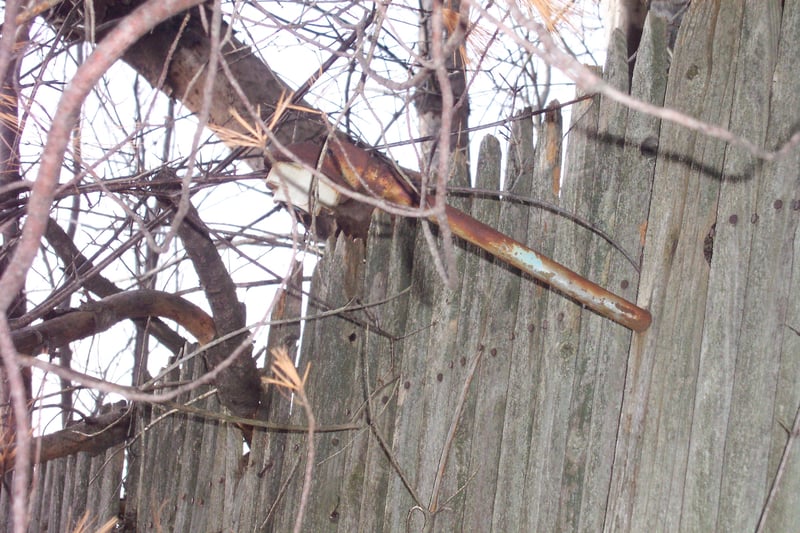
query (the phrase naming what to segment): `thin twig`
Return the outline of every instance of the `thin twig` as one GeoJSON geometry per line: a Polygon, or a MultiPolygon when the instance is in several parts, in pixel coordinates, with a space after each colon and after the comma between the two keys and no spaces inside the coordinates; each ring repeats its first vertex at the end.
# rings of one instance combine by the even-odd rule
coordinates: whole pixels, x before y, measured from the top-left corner
{"type": "Polygon", "coordinates": [[[148,0],[120,22],[97,46],[95,50],[80,68],[62,94],[41,157],[38,175],[32,189],[28,207],[28,213],[19,243],[7,269],[0,280],[0,311],[6,311],[11,301],[24,284],[27,273],[38,251],[39,243],[45,230],[65,151],[70,139],[74,124],[84,100],[97,82],[125,51],[142,36],[160,22],[199,3],[201,0],[148,0]]]}
{"type": "Polygon", "coordinates": [[[15,422],[14,428],[17,447],[15,457],[15,470],[12,485],[12,530],[16,533],[22,533],[27,531],[28,515],[27,501],[30,472],[32,435],[28,417],[26,393],[20,369],[17,364],[18,355],[12,341],[6,314],[3,311],[0,315],[0,348],[2,352],[5,374],[15,422]]]}
{"type": "Polygon", "coordinates": [[[279,489],[274,501],[267,513],[261,525],[261,529],[264,529],[270,519],[275,512],[279,503],[289,486],[296,471],[300,464],[301,460],[302,459],[298,458],[286,479],[279,489]]]}
{"type": "MultiPolygon", "coordinates": [[[[364,384],[366,399],[365,403],[367,422],[370,430],[378,442],[380,447],[389,461],[394,470],[418,507],[423,508],[423,503],[413,486],[405,475],[402,469],[394,456],[390,447],[383,437],[378,428],[372,410],[372,397],[371,388],[369,384],[369,366],[367,354],[367,345],[361,354],[362,360],[362,379],[364,384]]],[[[366,338],[369,339],[369,328],[366,333],[366,338]]]]}
{"type": "MultiPolygon", "coordinates": [[[[140,389],[115,384],[100,378],[91,376],[26,355],[18,354],[16,358],[16,364],[25,367],[36,367],[64,378],[69,379],[89,388],[93,388],[105,393],[115,393],[129,400],[157,403],[171,400],[182,394],[214,381],[218,375],[232,365],[242,352],[252,341],[252,335],[248,335],[227,357],[202,376],[187,384],[168,392],[153,394],[142,393],[140,389]]],[[[204,346],[210,347],[241,334],[246,328],[220,337],[204,346]]],[[[0,329],[0,337],[4,338],[2,329],[0,329]]],[[[10,343],[10,331],[8,337],[10,343]]],[[[4,342],[0,345],[5,346],[4,342]]]]}
{"type": "MultiPolygon", "coordinates": [[[[573,99],[557,106],[531,110],[495,121],[461,129],[456,132],[459,135],[464,135],[487,129],[499,127],[507,127],[513,122],[522,120],[544,114],[554,109],[562,109],[580,102],[595,97],[591,94],[587,94],[573,99]]],[[[436,136],[428,135],[372,146],[366,149],[369,151],[383,151],[387,149],[432,141],[436,139],[436,136]]]]}
{"type": "Polygon", "coordinates": [[[148,0],[120,22],[96,48],[94,52],[80,68],[62,94],[41,157],[39,171],[28,204],[28,213],[19,242],[9,263],[0,280],[0,348],[10,385],[18,429],[17,438],[18,447],[16,472],[14,478],[13,531],[26,531],[28,474],[30,467],[30,437],[27,421],[27,410],[19,365],[25,359],[17,354],[12,342],[6,314],[16,295],[23,286],[49,219],[49,214],[67,145],[84,100],[100,78],[133,43],[160,22],[196,4],[200,0],[148,0]]]}
{"type": "Polygon", "coordinates": [[[757,526],[756,533],[762,533],[766,527],[767,520],[780,487],[780,483],[785,472],[791,453],[794,443],[800,435],[800,405],[796,412],[794,422],[783,450],[780,462],[772,485],[767,499],[765,503],[757,526]]]}
{"type": "Polygon", "coordinates": [[[374,424],[370,424],[371,430],[385,454],[391,465],[400,478],[405,488],[420,508],[424,508],[422,504],[421,505],[422,500],[405,474],[393,454],[390,446],[385,440],[374,424]]]}
{"type": "MultiPolygon", "coordinates": [[[[93,262],[96,256],[89,258],[89,263],[93,265],[90,269],[75,275],[75,277],[54,291],[41,303],[21,317],[10,322],[15,330],[44,317],[48,312],[59,305],[78,289],[86,285],[87,281],[103,270],[125,252],[134,246],[145,236],[142,232],[138,232],[112,251],[109,255],[97,263],[93,262]]],[[[170,214],[166,212],[161,214],[149,222],[147,227],[152,230],[170,214]]],[[[100,250],[105,250],[107,246],[100,246],[100,250]]],[[[122,232],[121,227],[117,233],[122,232]]]]}
{"type": "MultiPolygon", "coordinates": [[[[248,425],[261,428],[271,432],[290,433],[308,433],[309,425],[284,424],[226,414],[216,411],[211,411],[189,405],[172,402],[159,402],[153,405],[161,406],[170,410],[168,414],[173,414],[177,412],[186,413],[209,420],[215,420],[231,424],[248,425]]],[[[314,433],[339,433],[366,430],[365,426],[353,423],[343,423],[339,424],[328,424],[314,427],[314,433]]],[[[216,393],[216,389],[211,389],[207,394],[216,393]]]]}
{"type": "MultiPolygon", "coordinates": [[[[3,373],[6,383],[1,386],[4,401],[9,398],[14,421],[13,431],[16,441],[23,449],[17,451],[15,459],[21,467],[14,472],[11,490],[11,512],[12,530],[16,533],[21,533],[27,530],[29,513],[27,508],[31,458],[31,431],[27,407],[27,395],[21,372],[16,363],[16,351],[11,340],[8,319],[8,309],[17,299],[24,282],[24,272],[21,277],[18,272],[12,272],[9,277],[19,280],[19,284],[12,283],[8,293],[2,295],[2,303],[0,307],[0,352],[2,353],[3,373]]],[[[4,27],[0,43],[0,79],[4,82],[13,78],[11,69],[14,62],[14,48],[18,41],[16,16],[20,8],[19,1],[6,1],[4,27]]],[[[3,165],[11,167],[14,160],[19,161],[18,146],[7,146],[9,151],[7,161],[3,161],[3,165]]],[[[0,280],[0,285],[15,265],[12,259],[5,267],[0,280]]],[[[13,134],[17,138],[20,130],[14,115],[11,127],[18,128],[13,134]]],[[[10,169],[3,168],[4,172],[10,169]]]]}
{"type": "MultiPolygon", "coordinates": [[[[454,110],[454,98],[450,82],[444,51],[445,46],[442,40],[445,30],[443,20],[443,6],[441,0],[434,0],[434,7],[432,15],[432,58],[434,73],[439,84],[439,91],[441,98],[441,106],[437,173],[436,180],[435,207],[433,215],[442,233],[442,246],[444,268],[440,275],[447,286],[454,290],[457,286],[457,272],[456,259],[452,235],[445,209],[447,190],[447,183],[450,176],[451,142],[451,133],[454,110]]],[[[427,206],[425,195],[423,191],[420,202],[420,206],[427,206]]],[[[426,240],[431,244],[432,239],[427,234],[427,226],[423,224],[423,229],[426,229],[426,240]]],[[[436,249],[431,247],[431,253],[436,255],[436,249]]],[[[450,38],[456,38],[454,33],[450,38]]]]}
{"type": "Polygon", "coordinates": [[[310,492],[315,458],[315,448],[313,439],[315,430],[315,419],[311,407],[303,389],[301,389],[296,396],[299,400],[306,414],[308,426],[307,435],[308,442],[307,449],[307,454],[303,485],[294,528],[294,533],[301,533],[305,509],[307,505],[310,492]]]}
{"type": "Polygon", "coordinates": [[[265,384],[271,384],[288,390],[294,394],[295,401],[299,402],[305,411],[307,422],[307,453],[304,480],[294,526],[294,533],[300,533],[305,511],[310,493],[315,457],[314,435],[315,431],[315,418],[306,391],[306,386],[310,365],[306,369],[302,377],[298,373],[285,347],[280,347],[272,350],[273,360],[271,367],[273,378],[261,378],[265,384]]]}
{"type": "Polygon", "coordinates": [[[449,456],[458,426],[466,401],[467,394],[483,352],[479,350],[475,355],[472,360],[459,395],[453,415],[452,421],[444,443],[433,487],[430,503],[428,510],[432,513],[436,513],[438,509],[438,503],[441,486],[444,476],[449,456]]]}
{"type": "Polygon", "coordinates": [[[17,39],[17,27],[22,23],[16,18],[20,8],[20,4],[19,0],[6,0],[4,8],[4,22],[2,28],[2,34],[0,37],[0,80],[7,80],[6,74],[13,60],[13,52],[17,39]]]}
{"type": "MultiPolygon", "coordinates": [[[[162,244],[152,249],[159,254],[167,251],[172,240],[178,233],[180,226],[190,210],[190,186],[194,171],[201,138],[204,134],[204,127],[209,124],[210,110],[213,99],[214,86],[221,55],[220,51],[222,38],[220,34],[220,27],[222,23],[221,6],[221,0],[214,0],[209,39],[209,56],[203,88],[203,95],[201,107],[197,115],[197,124],[192,141],[185,173],[182,180],[181,191],[177,205],[177,209],[162,244]]],[[[204,16],[205,12],[202,7],[199,12],[204,16]]]]}

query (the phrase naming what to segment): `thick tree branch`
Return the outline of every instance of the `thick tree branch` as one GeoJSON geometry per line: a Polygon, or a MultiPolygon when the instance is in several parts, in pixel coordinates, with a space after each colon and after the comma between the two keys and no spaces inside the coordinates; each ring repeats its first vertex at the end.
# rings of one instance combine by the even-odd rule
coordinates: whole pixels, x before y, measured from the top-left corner
{"type": "Polygon", "coordinates": [[[45,148],[41,156],[39,171],[30,196],[26,222],[23,228],[21,241],[0,281],[0,311],[6,311],[18,290],[23,286],[28,270],[37,252],[40,239],[44,232],[49,218],[49,214],[65,151],[77,116],[85,98],[97,82],[117,59],[140,37],[164,20],[198,3],[198,0],[149,0],[128,16],[98,44],[94,52],[81,67],[64,91],[58,106],[45,148]]]}
{"type": "MultiPolygon", "coordinates": [[[[121,57],[153,86],[178,99],[192,112],[199,112],[203,105],[203,88],[210,56],[210,39],[197,10],[193,10],[185,22],[182,17],[176,17],[163,23],[155,30],[145,35],[121,57]]],[[[219,33],[227,36],[220,49],[223,58],[240,88],[253,106],[260,106],[263,120],[268,120],[276,109],[281,98],[289,95],[293,90],[269,66],[255,55],[252,50],[234,37],[227,24],[223,23],[219,33]]],[[[209,111],[209,123],[242,133],[248,133],[231,115],[232,108],[243,117],[248,117],[249,113],[237,90],[226,76],[218,75],[215,81],[209,111]]],[[[289,109],[282,114],[282,127],[274,131],[281,144],[322,138],[329,129],[319,114],[306,113],[289,109]]],[[[143,1],[121,2],[95,1],[96,25],[101,27],[127,15],[143,1]]],[[[65,5],[51,22],[58,27],[67,17],[69,6],[65,5]]],[[[254,154],[253,167],[261,165],[263,153],[254,154]]],[[[82,39],[83,35],[74,34],[70,37],[82,39]]],[[[302,101],[295,102],[301,106],[310,107],[302,101]]]]}
{"type": "Polygon", "coordinates": [[[34,463],[40,463],[81,452],[86,452],[95,455],[124,442],[132,433],[132,407],[122,401],[112,405],[104,406],[104,412],[97,416],[89,417],[60,431],[37,438],[34,442],[34,450],[39,450],[38,454],[34,455],[34,463]]]}
{"type": "MultiPolygon", "coordinates": [[[[86,452],[95,455],[124,442],[129,437],[133,434],[133,427],[132,408],[125,400],[111,405],[105,405],[98,416],[87,417],[82,421],[71,425],[65,429],[33,439],[32,448],[33,463],[38,464],[80,452],[86,452]]],[[[2,458],[2,471],[7,472],[13,469],[16,455],[16,446],[12,444],[5,444],[0,447],[0,458],[2,458]]]]}
{"type": "Polygon", "coordinates": [[[99,301],[85,304],[78,309],[35,325],[20,329],[12,332],[12,339],[18,352],[32,354],[53,347],[61,346],[73,341],[91,336],[104,331],[122,320],[159,316],[176,321],[193,335],[203,344],[210,342],[216,334],[213,320],[203,310],[179,296],[154,290],[142,289],[115,294],[99,301]]]}
{"type": "MultiPolygon", "coordinates": [[[[30,435],[27,420],[27,405],[15,348],[10,337],[7,314],[19,291],[24,285],[28,272],[38,251],[41,238],[45,231],[66,148],[83,101],[100,78],[130,45],[160,22],[198,3],[198,0],[150,0],[128,16],[97,46],[91,56],[80,68],[62,94],[40,161],[39,171],[29,200],[27,216],[19,243],[0,280],[0,350],[11,389],[11,398],[18,431],[17,437],[19,446],[17,458],[20,466],[14,477],[13,493],[15,498],[13,513],[15,531],[25,531],[30,458],[29,451],[30,435]]],[[[13,27],[13,21],[6,20],[7,28],[13,27]]]]}
{"type": "MultiPolygon", "coordinates": [[[[13,50],[27,39],[27,31],[18,31],[15,18],[19,8],[19,2],[6,2],[3,34],[0,43],[0,131],[0,187],[12,186],[21,181],[19,170],[20,161],[19,150],[20,129],[18,121],[19,111],[18,86],[19,60],[13,50]]],[[[12,351],[7,351],[11,343],[7,337],[0,340],[3,367],[0,371],[0,401],[3,406],[0,413],[5,438],[14,438],[24,446],[30,442],[28,413],[26,407],[31,397],[30,373],[23,373],[16,366],[12,351]]],[[[30,455],[27,449],[20,454],[20,461],[25,469],[11,480],[5,478],[4,482],[11,481],[13,531],[24,531],[27,523],[26,507],[27,497],[27,484],[30,474],[28,470],[30,455]]],[[[7,332],[7,318],[17,316],[25,312],[26,299],[23,282],[8,286],[8,294],[0,295],[0,299],[5,303],[2,309],[4,315],[0,316],[0,336],[7,332]]],[[[16,243],[19,233],[19,224],[17,219],[2,229],[2,256],[0,266],[1,281],[5,281],[7,274],[15,265],[7,258],[16,251],[16,243]]],[[[10,191],[7,196],[16,196],[15,192],[10,191]]]]}
{"type": "MultiPolygon", "coordinates": [[[[94,268],[90,261],[81,253],[66,233],[52,218],[48,223],[46,230],[45,237],[61,260],[68,275],[79,280],[84,274],[94,268]]],[[[132,319],[139,328],[145,330],[176,355],[184,348],[185,340],[162,321],[152,317],[148,320],[142,319],[132,319]]],[[[110,296],[123,292],[114,284],[98,273],[83,280],[82,286],[101,298],[110,296]]]]}
{"type": "MultiPolygon", "coordinates": [[[[179,228],[178,234],[194,267],[209,303],[220,338],[232,332],[246,330],[245,306],[238,300],[235,285],[214,243],[209,236],[209,231],[200,219],[195,208],[190,206],[186,218],[179,228]]],[[[215,382],[219,390],[221,402],[237,416],[252,417],[257,411],[260,403],[261,387],[255,362],[251,356],[252,346],[248,344],[248,333],[242,333],[215,344],[206,353],[206,360],[213,369],[227,359],[235,352],[240,352],[232,364],[220,373],[215,382]]]]}

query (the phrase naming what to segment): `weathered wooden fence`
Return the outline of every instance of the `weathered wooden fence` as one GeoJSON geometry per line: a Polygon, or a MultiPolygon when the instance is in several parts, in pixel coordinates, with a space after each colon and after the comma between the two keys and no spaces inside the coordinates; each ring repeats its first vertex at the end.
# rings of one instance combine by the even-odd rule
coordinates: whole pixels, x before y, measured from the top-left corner
{"type": "MultiPolygon", "coordinates": [[[[305,324],[302,361],[312,363],[307,387],[318,425],[313,478],[303,531],[754,531],[768,504],[766,531],[792,531],[800,525],[800,453],[797,446],[782,460],[800,401],[800,259],[795,241],[800,219],[800,154],[772,162],[757,161],[741,149],[629,110],[607,99],[595,98],[573,107],[565,164],[560,168],[551,144],[562,137],[558,115],[550,114],[535,134],[530,118],[514,122],[508,153],[507,202],[478,198],[455,200],[479,218],[615,291],[649,308],[655,319],[649,331],[634,335],[471,248],[458,246],[459,287],[445,289],[415,221],[377,216],[366,244],[339,239],[316,269],[308,315],[326,314],[305,324]],[[564,216],[513,199],[532,196],[587,219],[633,257],[633,263],[604,239],[564,216]],[[558,192],[552,176],[560,172],[564,179],[558,192]]],[[[296,517],[302,489],[307,443],[303,432],[256,431],[249,454],[243,454],[238,430],[223,422],[155,407],[139,423],[139,437],[129,448],[124,513],[139,531],[289,531],[296,517]]],[[[770,150],[789,138],[800,118],[800,1],[773,2],[692,2],[666,79],[668,60],[662,23],[648,23],[633,78],[632,95],[721,125],[770,150]]],[[[54,460],[39,471],[34,530],[62,530],[87,507],[99,523],[114,513],[123,475],[119,453],[109,452],[106,458],[54,460]]],[[[497,189],[500,173],[500,145],[488,137],[481,148],[477,187],[497,189]]],[[[610,48],[606,79],[618,88],[628,85],[624,43],[616,39],[610,48]]],[[[306,417],[283,396],[272,394],[271,423],[303,426],[306,417]]],[[[214,398],[200,398],[195,406],[218,411],[214,398]]],[[[291,329],[272,334],[273,344],[298,333],[291,329]]],[[[182,378],[200,371],[185,364],[182,378]]]]}

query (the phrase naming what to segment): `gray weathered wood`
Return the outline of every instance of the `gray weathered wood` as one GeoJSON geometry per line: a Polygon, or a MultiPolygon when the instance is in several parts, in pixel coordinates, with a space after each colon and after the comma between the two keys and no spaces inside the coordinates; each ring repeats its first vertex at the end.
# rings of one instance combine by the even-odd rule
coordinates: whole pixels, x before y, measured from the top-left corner
{"type": "MultiPolygon", "coordinates": [[[[766,227],[759,226],[755,234],[760,241],[750,257],[761,257],[764,261],[759,265],[751,260],[756,276],[766,276],[763,280],[754,277],[754,286],[750,289],[745,305],[754,307],[750,316],[756,315],[764,322],[751,325],[766,328],[749,347],[752,365],[764,360],[770,367],[768,371],[777,372],[773,397],[767,389],[767,400],[773,402],[771,413],[756,413],[766,417],[769,424],[770,445],[764,490],[771,490],[789,437],[789,431],[800,409],[800,356],[800,301],[796,296],[800,291],[800,246],[796,246],[798,231],[800,156],[794,153],[782,161],[765,166],[757,206],[768,218],[766,227]],[[779,198],[783,203],[782,209],[776,211],[776,202],[779,198]],[[767,342],[766,346],[758,347],[754,342],[767,342]],[[772,333],[776,337],[764,339],[772,333]]],[[[800,30],[800,2],[794,0],[784,3],[777,63],[773,78],[770,117],[766,145],[771,147],[780,144],[796,129],[797,116],[785,111],[800,109],[800,66],[797,62],[800,30]]],[[[787,458],[782,477],[765,524],[765,531],[775,532],[790,531],[800,523],[800,449],[796,432],[792,453],[787,458]]],[[[756,445],[763,446],[763,440],[759,439],[756,445]]],[[[746,395],[750,390],[741,390],[746,395]]]]}
{"type": "MultiPolygon", "coordinates": [[[[794,157],[755,169],[751,182],[740,185],[747,190],[754,186],[753,203],[732,205],[732,209],[749,206],[759,215],[757,223],[752,225],[752,238],[749,244],[749,261],[746,254],[731,258],[733,263],[747,272],[741,323],[735,361],[735,373],[729,381],[732,394],[726,430],[721,481],[718,528],[737,527],[754,530],[770,484],[769,456],[782,450],[785,439],[784,431],[773,418],[782,360],[797,358],[797,352],[785,352],[781,339],[792,334],[786,327],[786,307],[793,296],[786,290],[792,271],[793,246],[785,237],[797,233],[798,211],[788,208],[798,197],[798,157],[794,157]]],[[[747,54],[740,53],[741,68],[745,70],[742,85],[748,101],[760,97],[759,117],[755,112],[741,121],[745,134],[756,142],[764,142],[763,129],[767,131],[766,146],[778,146],[796,130],[798,103],[797,33],[790,30],[796,29],[797,8],[786,18],[787,31],[780,34],[781,42],[777,43],[780,6],[778,1],[758,6],[751,4],[742,35],[756,34],[749,45],[752,51],[747,65],[747,54]],[[769,79],[776,74],[781,82],[771,87],[765,81],[769,79]],[[779,47],[781,56],[779,68],[773,72],[779,47]],[[773,99],[768,106],[769,88],[773,89],[773,99]],[[753,83],[754,76],[761,76],[762,84],[753,83]],[[768,110],[769,122],[764,124],[768,110]]],[[[751,230],[746,223],[727,226],[734,240],[741,237],[735,233],[751,230]]],[[[718,227],[734,214],[720,211],[718,227]]],[[[796,373],[793,380],[795,390],[799,381],[796,373]]]]}
{"type": "MultiPolygon", "coordinates": [[[[715,217],[725,145],[671,124],[662,125],[640,286],[640,299],[657,318],[649,330],[634,341],[623,408],[623,422],[612,488],[610,529],[635,530],[666,528],[678,529],[681,513],[682,491],[675,489],[682,484],[687,457],[689,427],[694,401],[691,392],[695,386],[707,286],[707,266],[703,254],[703,242],[715,217]]],[[[740,26],[742,3],[732,2],[723,9],[713,2],[695,2],[684,20],[684,26],[673,59],[665,104],[716,124],[727,126],[732,96],[731,68],[739,42],[739,35],[730,28],[740,26]]]]}
{"type": "MultiPolygon", "coordinates": [[[[726,446],[726,429],[731,423],[731,403],[736,401],[733,384],[737,379],[737,353],[746,305],[747,280],[754,226],[749,219],[756,210],[755,202],[762,173],[756,170],[757,161],[740,149],[728,147],[721,176],[713,178],[721,180],[717,209],[713,253],[709,274],[704,264],[702,273],[710,278],[702,342],[699,354],[696,400],[689,444],[689,451],[681,526],[688,530],[716,530],[729,528],[735,524],[737,529],[754,530],[758,517],[757,508],[763,504],[763,493],[750,502],[740,512],[728,507],[735,502],[724,496],[723,477],[733,464],[725,467],[721,452],[726,446]],[[745,520],[742,511],[750,517],[745,520]]],[[[731,127],[734,132],[758,144],[763,144],[767,131],[770,102],[770,85],[765,83],[774,70],[779,34],[774,27],[775,12],[768,5],[751,3],[745,4],[742,19],[741,50],[735,60],[733,79],[734,91],[731,109],[731,127]]]]}
{"type": "MultiPolygon", "coordinates": [[[[509,354],[511,367],[508,378],[506,404],[502,432],[502,441],[498,469],[498,481],[492,511],[492,529],[510,531],[522,527],[520,522],[528,515],[529,504],[526,500],[527,452],[529,448],[533,423],[533,403],[538,394],[536,384],[541,368],[543,319],[549,292],[541,285],[527,278],[520,285],[517,301],[517,317],[514,322],[513,341],[509,354]]],[[[516,176],[514,162],[518,160],[526,161],[522,168],[534,169],[543,165],[544,137],[541,130],[537,140],[536,154],[529,153],[533,142],[533,127],[530,121],[518,123],[514,129],[509,150],[507,181],[516,176]]],[[[529,209],[526,217],[522,219],[527,233],[524,241],[545,254],[551,254],[554,244],[552,214],[542,209],[529,209]]],[[[551,173],[530,171],[530,194],[552,204],[557,204],[551,173]]],[[[553,128],[552,135],[559,135],[561,129],[560,119],[555,115],[542,128],[553,128]]]]}
{"type": "MultiPolygon", "coordinates": [[[[488,530],[492,519],[492,511],[501,447],[502,428],[507,392],[505,385],[509,376],[510,351],[520,278],[517,273],[500,272],[497,264],[484,254],[475,252],[468,259],[464,273],[463,294],[464,314],[460,317],[458,337],[462,340],[462,347],[454,364],[469,370],[475,365],[459,422],[459,431],[455,436],[454,447],[458,454],[455,460],[464,464],[464,479],[459,480],[464,488],[449,504],[464,512],[455,514],[459,523],[473,524],[476,530],[488,530]],[[494,335],[493,331],[505,331],[506,336],[494,335]]],[[[519,239],[524,237],[526,228],[524,206],[506,203],[502,206],[495,199],[473,200],[472,213],[474,217],[519,239]]],[[[476,187],[499,191],[501,156],[499,143],[493,138],[487,137],[482,144],[479,158],[480,164],[476,178],[476,187]]],[[[515,194],[529,195],[530,175],[529,170],[513,182],[515,194]]]]}

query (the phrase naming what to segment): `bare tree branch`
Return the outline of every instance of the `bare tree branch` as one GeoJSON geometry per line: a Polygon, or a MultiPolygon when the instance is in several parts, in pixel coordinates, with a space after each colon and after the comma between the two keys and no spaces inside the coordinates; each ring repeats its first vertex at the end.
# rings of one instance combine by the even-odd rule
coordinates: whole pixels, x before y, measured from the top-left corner
{"type": "MultiPolygon", "coordinates": [[[[235,87],[223,76],[216,76],[210,99],[205,101],[203,92],[195,89],[204,85],[212,51],[207,29],[203,25],[198,12],[192,12],[183,28],[181,19],[168,20],[155,31],[143,36],[133,48],[127,49],[122,58],[154,87],[176,97],[192,112],[197,113],[203,108],[204,102],[208,102],[209,123],[242,132],[246,131],[232,118],[231,109],[235,110],[242,116],[250,116],[235,87]],[[177,45],[173,55],[168,54],[177,38],[177,45]]],[[[264,120],[268,119],[278,107],[280,96],[292,93],[291,87],[279,77],[245,45],[234,37],[228,25],[222,21],[218,31],[227,38],[219,46],[223,61],[229,65],[236,81],[254,105],[260,105],[264,120]]],[[[321,138],[327,131],[323,120],[318,115],[287,109],[282,118],[283,127],[276,129],[277,137],[283,144],[321,138]]],[[[144,0],[129,2],[113,2],[106,0],[98,11],[102,15],[97,24],[109,23],[125,16],[144,0]]],[[[263,155],[258,150],[253,157],[252,165],[261,167],[263,155]]],[[[295,104],[311,108],[302,99],[295,104]]],[[[66,13],[63,9],[59,14],[64,20],[66,13]]],[[[72,38],[82,38],[80,34],[72,38]]]]}
{"type": "Polygon", "coordinates": [[[208,344],[216,335],[215,323],[202,309],[182,298],[170,293],[146,289],[142,289],[118,293],[102,300],[85,304],[78,309],[35,325],[20,329],[12,332],[12,338],[18,352],[30,354],[67,344],[73,341],[91,336],[106,330],[121,320],[158,316],[174,320],[189,331],[201,344],[208,344]]]}
{"type": "Polygon", "coordinates": [[[105,407],[103,412],[97,416],[87,417],[83,421],[74,424],[63,430],[34,439],[33,450],[40,450],[34,457],[34,464],[43,463],[60,457],[64,457],[79,452],[85,452],[95,455],[124,442],[132,434],[133,408],[123,401],[105,407]]]}
{"type": "MultiPolygon", "coordinates": [[[[110,281],[98,273],[84,278],[84,274],[94,268],[87,258],[79,252],[74,243],[58,224],[52,218],[48,223],[45,236],[48,242],[62,261],[66,272],[75,279],[82,279],[82,285],[96,295],[102,298],[123,292],[123,291],[110,281]]],[[[185,345],[185,340],[159,319],[151,318],[150,320],[132,319],[140,329],[145,330],[175,354],[179,353],[185,345]]]]}
{"type": "Polygon", "coordinates": [[[211,347],[206,354],[206,358],[212,369],[227,359],[234,353],[240,353],[219,377],[216,382],[220,392],[221,401],[235,415],[251,417],[258,411],[261,389],[255,362],[251,356],[252,349],[248,335],[245,331],[246,321],[244,305],[237,298],[236,287],[214,243],[210,238],[207,228],[200,219],[195,209],[190,205],[185,222],[178,227],[178,233],[194,266],[211,308],[218,335],[223,336],[235,332],[242,332],[211,347]]]}
{"type": "Polygon", "coordinates": [[[167,0],[163,2],[149,0],[121,22],[97,47],[95,51],[80,69],[63,93],[41,160],[39,174],[32,188],[27,217],[20,244],[15,253],[8,268],[0,280],[0,310],[7,310],[15,293],[23,286],[26,273],[36,254],[40,238],[44,233],[49,217],[49,212],[63,157],[76,118],[83,100],[97,81],[130,45],[160,22],[198,3],[198,0],[167,0]]]}
{"type": "Polygon", "coordinates": [[[800,130],[793,134],[774,150],[767,150],[727,129],[698,119],[676,110],[651,104],[635,98],[605,82],[602,78],[583,65],[575,58],[559,48],[546,28],[521,12],[514,3],[508,3],[513,18],[535,33],[540,38],[541,46],[523,38],[520,34],[489,13],[485,8],[473,0],[463,0],[470,3],[472,7],[520,46],[539,57],[548,64],[558,69],[575,82],[578,87],[588,93],[598,93],[633,110],[672,122],[710,137],[716,138],[743,149],[755,156],[766,161],[772,161],[785,157],[794,151],[800,143],[800,130]]]}

